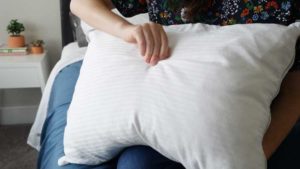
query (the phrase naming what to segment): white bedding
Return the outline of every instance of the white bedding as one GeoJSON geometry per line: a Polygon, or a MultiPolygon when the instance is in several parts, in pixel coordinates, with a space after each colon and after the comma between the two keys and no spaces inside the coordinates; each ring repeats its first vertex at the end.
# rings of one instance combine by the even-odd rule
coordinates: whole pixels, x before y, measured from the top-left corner
{"type": "Polygon", "coordinates": [[[38,150],[40,149],[40,138],[43,125],[46,118],[47,111],[48,107],[48,103],[52,86],[53,83],[56,76],[59,72],[61,70],[68,65],[83,59],[84,56],[87,48],[86,47],[80,48],[78,47],[77,42],[74,42],[69,44],[63,48],[62,54],[60,59],[52,70],[47,82],[42,98],[40,102],[38,110],[36,115],[35,120],[29,134],[27,142],[29,145],[38,150]]]}

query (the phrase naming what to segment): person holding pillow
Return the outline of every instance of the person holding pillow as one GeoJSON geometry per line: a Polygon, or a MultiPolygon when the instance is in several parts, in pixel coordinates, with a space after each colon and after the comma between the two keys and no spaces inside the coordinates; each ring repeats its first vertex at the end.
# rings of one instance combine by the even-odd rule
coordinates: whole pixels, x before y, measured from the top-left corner
{"type": "MultiPolygon", "coordinates": [[[[294,22],[300,18],[300,2],[296,0],[188,0],[181,1],[179,0],[106,0],[72,0],[70,6],[73,13],[91,26],[115,36],[129,43],[136,44],[146,64],[154,66],[161,60],[167,59],[170,55],[170,51],[168,43],[168,38],[161,25],[168,25],[192,23],[202,23],[218,25],[223,25],[261,23],[273,23],[287,25],[294,22]],[[149,13],[150,22],[140,25],[134,25],[125,20],[110,10],[116,7],[124,17],[130,17],[142,13],[149,13]]],[[[297,52],[295,62],[283,81],[279,93],[272,103],[271,108],[272,117],[270,125],[264,137],[263,144],[263,149],[268,160],[278,147],[287,136],[300,117],[300,53],[297,52]]],[[[58,135],[54,140],[54,147],[58,153],[54,154],[46,163],[42,162],[45,152],[47,152],[47,147],[42,147],[39,156],[38,168],[49,167],[53,169],[58,168],[97,169],[185,169],[182,165],[168,159],[149,147],[145,146],[136,146],[127,148],[114,159],[104,164],[97,166],[90,166],[71,164],[60,167],[56,164],[63,150],[63,130],[57,131],[58,135]]],[[[70,104],[73,90],[69,93],[54,91],[57,95],[52,97],[59,102],[70,104]]],[[[66,112],[61,112],[60,116],[55,114],[51,118],[59,116],[60,121],[58,125],[64,126],[66,123],[66,112]]],[[[68,71],[66,67],[61,74],[56,79],[63,78],[68,71]]],[[[78,74],[73,77],[72,89],[74,88],[78,74]]],[[[54,81],[53,90],[64,90],[62,86],[56,89],[54,81]]],[[[44,128],[43,132],[50,132],[51,129],[44,128]]],[[[76,66],[80,68],[81,64],[79,61],[76,66]]],[[[51,120],[48,115],[46,122],[51,120]]],[[[47,139],[42,137],[42,143],[47,139]]],[[[65,88],[70,88],[70,86],[65,86],[65,88]]]]}

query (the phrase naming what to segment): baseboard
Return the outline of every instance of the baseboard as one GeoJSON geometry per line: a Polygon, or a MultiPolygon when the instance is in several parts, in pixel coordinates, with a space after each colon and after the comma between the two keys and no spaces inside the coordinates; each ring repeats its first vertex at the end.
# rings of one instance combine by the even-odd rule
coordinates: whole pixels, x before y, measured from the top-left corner
{"type": "Polygon", "coordinates": [[[33,123],[38,107],[38,105],[30,105],[28,106],[20,106],[4,107],[0,107],[0,125],[4,125],[19,124],[28,124],[33,123]]]}

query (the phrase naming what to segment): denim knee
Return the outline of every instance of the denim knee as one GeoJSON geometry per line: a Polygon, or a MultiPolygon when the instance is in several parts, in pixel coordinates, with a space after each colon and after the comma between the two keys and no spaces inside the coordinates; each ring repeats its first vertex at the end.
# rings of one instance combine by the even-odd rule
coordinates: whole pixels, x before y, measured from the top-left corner
{"type": "Polygon", "coordinates": [[[120,154],[117,166],[117,169],[184,169],[184,168],[181,164],[174,162],[160,154],[156,151],[150,147],[146,146],[133,146],[135,147],[130,147],[126,149],[120,154]]]}
{"type": "Polygon", "coordinates": [[[83,61],[79,61],[79,62],[74,63],[70,66],[68,66],[61,70],[59,74],[56,77],[52,87],[51,94],[51,101],[51,105],[49,105],[50,112],[53,111],[51,108],[56,108],[62,105],[66,104],[70,104],[73,94],[75,87],[79,74],[82,62],[83,61]]]}

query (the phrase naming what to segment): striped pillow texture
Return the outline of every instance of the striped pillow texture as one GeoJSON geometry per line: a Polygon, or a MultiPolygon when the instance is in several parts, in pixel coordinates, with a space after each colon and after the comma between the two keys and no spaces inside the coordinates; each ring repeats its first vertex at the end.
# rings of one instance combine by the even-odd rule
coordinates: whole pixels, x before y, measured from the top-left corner
{"type": "Polygon", "coordinates": [[[266,161],[262,147],[262,139],[270,121],[270,104],[279,91],[281,82],[291,66],[294,59],[296,39],[300,33],[299,24],[284,26],[273,24],[256,24],[225,26],[224,27],[201,24],[188,24],[163,27],[167,33],[172,51],[171,57],[152,67],[146,64],[140,55],[136,45],[127,43],[115,37],[99,31],[90,32],[90,43],[82,67],[68,115],[64,138],[64,150],[65,154],[58,162],[60,166],[69,163],[89,164],[93,165],[102,163],[113,158],[124,148],[134,145],[149,145],[165,156],[184,165],[186,169],[266,169],[266,161]]]}

